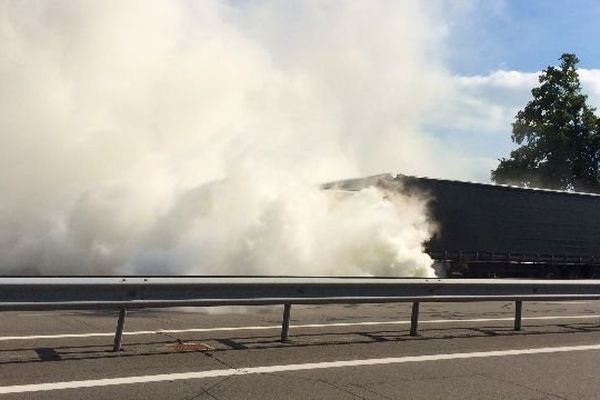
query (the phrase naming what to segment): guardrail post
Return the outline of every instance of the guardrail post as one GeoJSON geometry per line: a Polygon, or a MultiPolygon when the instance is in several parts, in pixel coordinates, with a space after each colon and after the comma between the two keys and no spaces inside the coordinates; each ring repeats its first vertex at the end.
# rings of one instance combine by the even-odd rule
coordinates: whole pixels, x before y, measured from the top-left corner
{"type": "Polygon", "coordinates": [[[514,330],[517,331],[521,331],[522,329],[522,300],[521,302],[520,300],[515,302],[515,311],[514,330]]]}
{"type": "Polygon", "coordinates": [[[289,304],[284,304],[283,317],[282,322],[281,341],[283,342],[288,341],[289,331],[290,322],[291,304],[287,303],[289,304]]]}
{"type": "Polygon", "coordinates": [[[121,350],[123,332],[125,319],[127,312],[126,308],[121,308],[119,314],[114,341],[113,348],[113,352],[116,352],[121,350]]]}
{"type": "Polygon", "coordinates": [[[412,309],[411,317],[410,336],[417,336],[418,334],[418,329],[419,309],[420,303],[418,302],[413,302],[412,309]]]}

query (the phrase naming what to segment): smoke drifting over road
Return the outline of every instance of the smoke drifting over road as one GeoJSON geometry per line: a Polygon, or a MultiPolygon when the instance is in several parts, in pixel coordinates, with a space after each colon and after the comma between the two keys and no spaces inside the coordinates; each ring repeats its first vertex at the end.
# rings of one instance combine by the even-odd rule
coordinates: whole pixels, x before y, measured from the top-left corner
{"type": "Polygon", "coordinates": [[[420,9],[424,2],[228,2],[208,1],[52,1],[7,1],[0,3],[0,273],[237,273],[431,275],[430,258],[421,252],[421,243],[430,236],[433,228],[426,218],[424,202],[417,198],[389,197],[372,188],[350,195],[318,190],[318,182],[383,172],[430,173],[443,165],[434,152],[435,141],[419,130],[418,122],[444,85],[445,75],[435,56],[442,32],[431,29],[430,16],[420,9]]]}

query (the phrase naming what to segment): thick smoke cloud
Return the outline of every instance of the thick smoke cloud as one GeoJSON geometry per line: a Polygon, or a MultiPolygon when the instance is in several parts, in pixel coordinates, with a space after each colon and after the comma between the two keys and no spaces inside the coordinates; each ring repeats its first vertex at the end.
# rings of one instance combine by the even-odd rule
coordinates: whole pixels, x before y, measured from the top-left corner
{"type": "Polygon", "coordinates": [[[458,175],[441,155],[439,143],[419,130],[419,122],[444,90],[446,79],[438,54],[444,29],[436,30],[421,1],[340,2],[108,1],[94,2],[70,1],[3,1],[0,8],[0,273],[248,273],[429,275],[430,258],[421,252],[421,243],[431,235],[434,226],[426,219],[426,203],[418,198],[399,198],[371,189],[350,195],[318,190],[318,182],[383,172],[458,175]]]}

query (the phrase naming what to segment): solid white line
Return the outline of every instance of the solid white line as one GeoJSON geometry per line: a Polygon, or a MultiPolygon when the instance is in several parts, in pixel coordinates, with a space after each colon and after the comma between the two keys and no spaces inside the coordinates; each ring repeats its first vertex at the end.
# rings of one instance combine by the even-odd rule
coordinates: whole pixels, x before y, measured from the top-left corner
{"type": "Polygon", "coordinates": [[[169,381],[186,380],[243,375],[277,373],[294,371],[332,369],[340,368],[409,363],[432,361],[482,358],[570,352],[581,351],[600,350],[600,344],[588,345],[538,348],[528,349],[504,350],[480,352],[456,353],[371,359],[323,362],[252,367],[237,369],[227,369],[153,375],[73,381],[56,382],[8,386],[0,387],[0,394],[21,393],[69,389],[87,388],[169,381]]]}
{"type": "MultiPolygon", "coordinates": [[[[214,332],[241,331],[268,330],[281,329],[281,325],[270,325],[268,326],[250,326],[228,327],[204,328],[174,329],[166,329],[139,331],[124,331],[123,335],[133,336],[146,335],[153,335],[163,333],[191,333],[214,332]]],[[[77,333],[46,335],[8,336],[0,337],[0,341],[17,341],[47,339],[78,338],[103,337],[110,337],[114,336],[114,332],[101,332],[99,333],[77,333]]],[[[372,326],[399,325],[409,325],[410,321],[377,321],[355,322],[324,323],[291,325],[290,328],[301,329],[336,327],[372,326]]],[[[515,317],[507,317],[505,318],[452,319],[428,320],[419,321],[422,324],[438,324],[453,323],[476,322],[492,322],[513,321],[515,317]]],[[[574,316],[551,316],[523,317],[522,320],[559,320],[582,319],[596,319],[600,317],[596,315],[576,315],[574,316]]]]}

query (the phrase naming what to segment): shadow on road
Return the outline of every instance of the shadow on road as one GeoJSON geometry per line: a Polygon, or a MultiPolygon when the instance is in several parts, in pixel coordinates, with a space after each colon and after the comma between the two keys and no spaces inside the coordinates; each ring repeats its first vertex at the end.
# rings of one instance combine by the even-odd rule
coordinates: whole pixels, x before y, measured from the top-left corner
{"type": "Polygon", "coordinates": [[[600,332],[600,325],[580,323],[578,324],[562,324],[526,327],[526,331],[515,331],[508,327],[490,326],[486,327],[452,328],[429,328],[421,330],[421,335],[414,337],[409,335],[409,331],[393,330],[371,330],[335,332],[318,332],[310,333],[293,331],[289,341],[283,343],[279,339],[279,334],[235,337],[188,337],[184,339],[163,333],[156,334],[161,340],[125,342],[123,351],[117,353],[111,352],[111,344],[106,341],[82,345],[45,347],[36,346],[5,349],[0,349],[0,365],[57,362],[111,358],[140,357],[187,353],[203,353],[207,354],[234,351],[249,351],[265,349],[292,348],[327,346],[352,346],[358,344],[364,345],[394,342],[421,341],[439,341],[466,338],[486,338],[516,336],[530,336],[566,334],[572,335],[600,332]],[[200,343],[211,343],[202,350],[203,346],[193,346],[200,343]],[[183,352],[181,343],[190,343],[183,352]]]}

